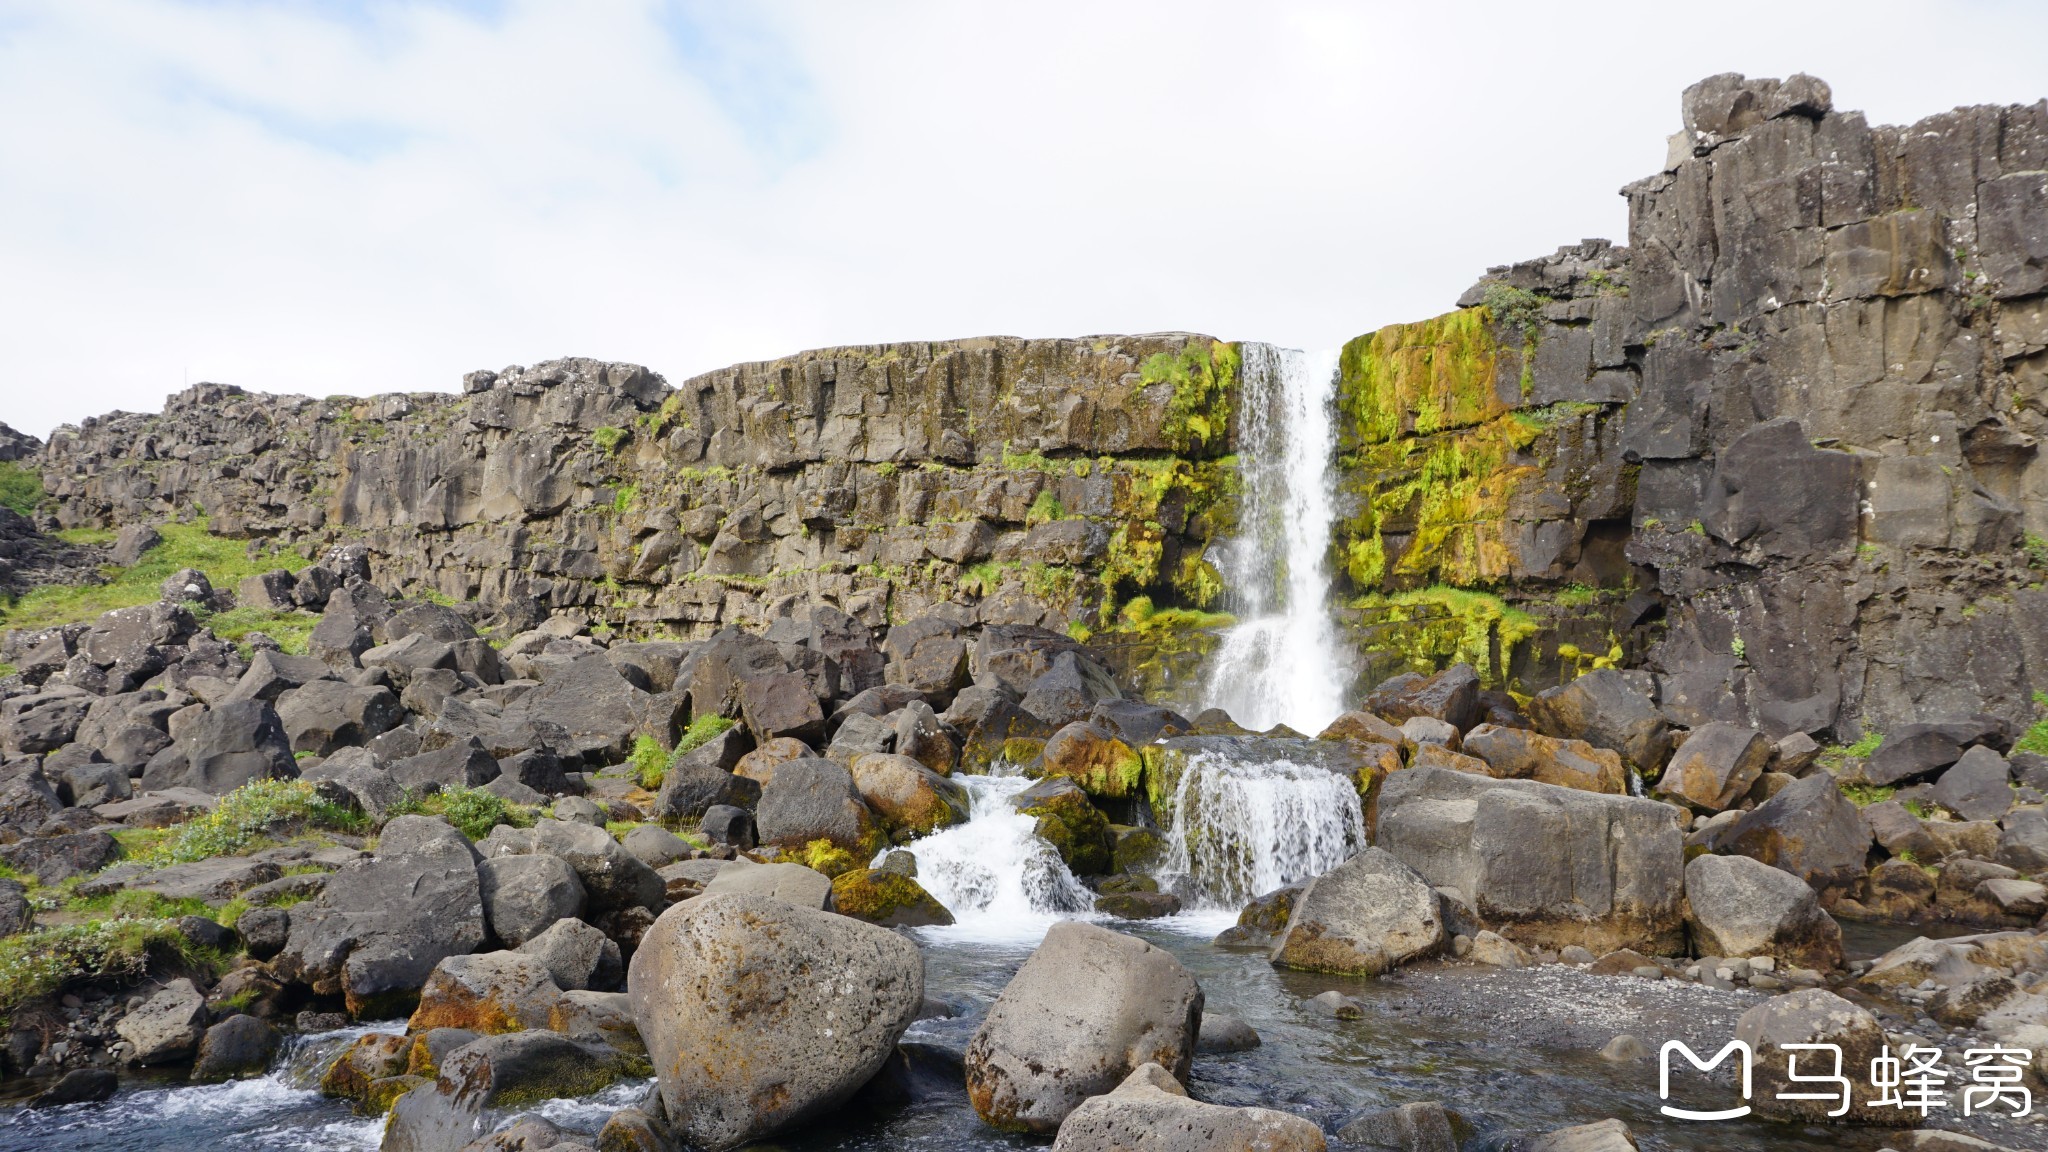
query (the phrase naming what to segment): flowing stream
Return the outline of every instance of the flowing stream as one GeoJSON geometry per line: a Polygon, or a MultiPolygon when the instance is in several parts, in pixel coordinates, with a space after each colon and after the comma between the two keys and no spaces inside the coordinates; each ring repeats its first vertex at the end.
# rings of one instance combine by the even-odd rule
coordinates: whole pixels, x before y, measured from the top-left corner
{"type": "Polygon", "coordinates": [[[1321,874],[1367,845],[1359,798],[1351,779],[1318,763],[1308,755],[1252,758],[1242,755],[1225,739],[1215,748],[1189,753],[1159,815],[1168,848],[1158,878],[1191,907],[1235,912],[1255,897],[1321,874]]]}
{"type": "Polygon", "coordinates": [[[1342,711],[1345,674],[1327,607],[1329,584],[1326,562],[1332,520],[1334,435],[1332,413],[1337,365],[1335,352],[1311,354],[1259,344],[1244,345],[1239,443],[1243,489],[1239,534],[1218,556],[1239,622],[1227,632],[1215,656],[1205,704],[1225,709],[1240,725],[1259,731],[1280,723],[1313,736],[1342,711]]]}

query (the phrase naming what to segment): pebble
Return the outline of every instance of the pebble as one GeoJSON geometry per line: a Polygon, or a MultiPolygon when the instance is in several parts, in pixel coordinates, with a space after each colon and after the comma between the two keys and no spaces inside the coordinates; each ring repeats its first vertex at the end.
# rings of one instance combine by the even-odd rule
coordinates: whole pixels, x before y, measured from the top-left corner
{"type": "Polygon", "coordinates": [[[1616,1035],[1600,1052],[1602,1058],[1611,1062],[1624,1063],[1641,1061],[1647,1057],[1647,1050],[1640,1040],[1629,1034],[1616,1035]]]}

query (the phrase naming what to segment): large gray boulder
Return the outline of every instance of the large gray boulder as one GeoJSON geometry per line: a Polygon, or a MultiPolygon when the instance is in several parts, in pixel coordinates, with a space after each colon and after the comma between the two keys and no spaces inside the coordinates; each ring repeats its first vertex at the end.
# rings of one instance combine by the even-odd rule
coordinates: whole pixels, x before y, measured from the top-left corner
{"type": "Polygon", "coordinates": [[[1670,725],[1651,699],[1635,689],[1621,671],[1603,668],[1586,674],[1566,684],[1539,694],[1527,706],[1528,715],[1539,731],[1554,737],[1582,739],[1596,746],[1613,750],[1645,774],[1661,767],[1670,750],[1670,725]]]}
{"type": "Polygon", "coordinates": [[[1828,1115],[1838,1105],[1832,1100],[1785,1100],[1780,1094],[1821,1093],[1825,1088],[1803,1087],[1789,1080],[1790,1061],[1796,1057],[1803,1075],[1834,1073],[1833,1058],[1824,1052],[1788,1051],[1786,1045],[1831,1044],[1841,1048],[1841,1073],[1860,1083],[1887,1046],[1884,1030],[1870,1013],[1825,989],[1807,989],[1776,996],[1747,1010],[1738,1020],[1734,1037],[1752,1048],[1754,1084],[1750,1100],[1758,1116],[1797,1123],[1856,1123],[1907,1127],[1917,1123],[1919,1114],[1905,1108],[1873,1106],[1878,1095],[1857,1089],[1847,1115],[1832,1121],[1828,1115]]]}
{"type": "Polygon", "coordinates": [[[1191,1100],[1178,1080],[1157,1064],[1147,1064],[1135,1070],[1111,1092],[1087,1099],[1066,1118],[1052,1147],[1055,1152],[1324,1152],[1327,1146],[1321,1129],[1310,1120],[1266,1108],[1221,1106],[1191,1100]]]}
{"type": "Polygon", "coordinates": [[[1791,873],[1821,892],[1853,890],[1866,874],[1866,857],[1875,837],[1860,811],[1842,794],[1834,776],[1819,772],[1785,787],[1769,800],[1738,818],[1715,842],[1717,851],[1742,854],[1791,873]]]}
{"type": "Polygon", "coordinates": [[[2010,766],[2005,757],[1988,747],[1978,746],[1970,749],[1937,780],[1930,798],[1965,821],[1997,821],[2011,810],[2015,802],[2010,766]]]}
{"type": "Polygon", "coordinates": [[[915,945],[889,930],[759,897],[708,894],[671,908],[646,931],[631,963],[627,982],[633,1015],[654,1065],[665,1113],[678,1139],[709,1150],[728,1149],[805,1122],[842,1104],[882,1068],[918,1011],[924,997],[923,961],[915,945]]]}
{"type": "Polygon", "coordinates": [[[1657,785],[1657,793],[1673,797],[1704,812],[1720,812],[1745,796],[1771,761],[1773,745],[1760,730],[1726,723],[1709,723],[1692,731],[1674,755],[1657,785]]]}
{"type": "Polygon", "coordinates": [[[553,749],[563,759],[579,758],[594,764],[615,762],[627,754],[640,730],[653,697],[630,683],[613,663],[600,654],[577,660],[548,674],[546,681],[505,710],[505,720],[543,719],[559,726],[565,734],[553,749]]]}
{"type": "Polygon", "coordinates": [[[351,1013],[360,1019],[408,1013],[428,975],[444,957],[476,951],[486,940],[477,853],[459,831],[436,819],[402,815],[384,826],[375,858],[334,872],[321,896],[290,909],[291,931],[285,948],[271,963],[280,977],[309,985],[318,994],[343,996],[351,1013]]]}
{"type": "Polygon", "coordinates": [[[205,1034],[207,1015],[204,997],[187,978],[172,981],[122,1018],[114,1027],[118,1035],[134,1047],[131,1062],[144,1065],[169,1063],[191,1057],[205,1034]]]}
{"type": "Polygon", "coordinates": [[[566,991],[591,991],[608,992],[616,988],[624,977],[624,970],[619,945],[598,929],[578,919],[563,919],[517,947],[516,951],[534,956],[546,966],[556,985],[566,991]]]}
{"type": "Polygon", "coordinates": [[[558,856],[570,865],[583,885],[591,911],[598,914],[634,906],[658,911],[665,903],[665,884],[654,870],[630,853],[602,827],[544,818],[531,830],[532,851],[558,856]]]}
{"type": "Polygon", "coordinates": [[[277,696],[276,710],[294,752],[325,756],[345,747],[360,746],[398,724],[405,714],[397,696],[385,687],[362,687],[334,680],[315,680],[277,696]]]}
{"type": "Polygon", "coordinates": [[[1701,855],[1686,866],[1687,921],[1699,956],[1741,957],[1770,956],[1784,962],[1825,971],[1841,966],[1842,955],[1840,926],[1822,909],[1815,891],[1797,877],[1747,857],[1701,855]]]}
{"type": "Polygon", "coordinates": [[[1270,958],[1281,967],[1352,975],[1375,976],[1412,959],[1428,955],[1442,946],[1446,937],[1439,896],[1425,880],[1383,848],[1368,848],[1312,880],[1299,898],[1270,958]]]}
{"type": "Polygon", "coordinates": [[[140,781],[142,791],[156,791],[183,786],[220,796],[255,780],[298,776],[292,746],[278,715],[269,703],[259,700],[229,700],[213,706],[175,726],[177,736],[172,744],[151,758],[140,781]]]}
{"type": "Polygon", "coordinates": [[[1502,780],[1430,767],[1393,772],[1382,787],[1375,841],[1434,887],[1455,889],[1488,927],[1526,946],[1554,948],[1576,945],[1601,953],[1631,947],[1648,954],[1673,955],[1683,946],[1683,842],[1674,808],[1657,802],[1518,780],[1502,780]]]}
{"type": "Polygon", "coordinates": [[[1091,924],[1069,921],[1056,924],[1006,987],[974,1035],[966,1055],[967,1086],[976,1111],[989,1124],[1008,1131],[1052,1132],[1088,1098],[1108,1093],[1144,1064],[1159,1064],[1177,1078],[1186,1077],[1199,1036],[1204,996],[1194,979],[1171,954],[1144,941],[1091,924]]]}
{"type": "Polygon", "coordinates": [[[494,936],[508,948],[515,948],[541,934],[564,918],[580,917],[586,909],[586,891],[570,863],[554,855],[528,854],[493,857],[481,861],[477,867],[486,925],[494,936]]]}
{"type": "Polygon", "coordinates": [[[871,849],[872,816],[860,797],[851,773],[843,766],[821,758],[799,758],[777,766],[772,778],[763,788],[755,813],[756,832],[762,844],[798,849],[814,840],[825,839],[848,851],[863,852],[871,849]]]}

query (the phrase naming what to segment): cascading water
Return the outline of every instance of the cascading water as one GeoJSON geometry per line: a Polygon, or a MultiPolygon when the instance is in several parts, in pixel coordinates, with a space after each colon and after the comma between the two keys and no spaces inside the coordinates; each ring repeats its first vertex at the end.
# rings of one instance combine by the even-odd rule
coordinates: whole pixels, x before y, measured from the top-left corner
{"type": "Polygon", "coordinates": [[[1366,846],[1366,836],[1360,802],[1350,778],[1319,763],[1308,753],[1247,760],[1225,739],[1215,747],[1189,752],[1159,814],[1167,847],[1157,878],[1191,906],[1236,910],[1254,897],[1325,872],[1366,846]]]}
{"type": "Polygon", "coordinates": [[[1309,354],[1259,344],[1244,345],[1239,443],[1244,492],[1239,533],[1219,558],[1241,622],[1228,631],[1214,657],[1206,703],[1226,710],[1239,724],[1258,730],[1282,724],[1311,735],[1341,713],[1345,673],[1327,610],[1328,578],[1325,567],[1332,517],[1333,396],[1337,365],[1335,353],[1309,354]]]}
{"type": "Polygon", "coordinates": [[[969,820],[912,842],[907,850],[918,860],[918,882],[956,917],[955,927],[938,931],[979,939],[1036,938],[1055,920],[1090,911],[1094,896],[1072,875],[1052,845],[1035,835],[1036,819],[1018,812],[1010,801],[1034,781],[1017,775],[955,776],[969,792],[969,820]]]}

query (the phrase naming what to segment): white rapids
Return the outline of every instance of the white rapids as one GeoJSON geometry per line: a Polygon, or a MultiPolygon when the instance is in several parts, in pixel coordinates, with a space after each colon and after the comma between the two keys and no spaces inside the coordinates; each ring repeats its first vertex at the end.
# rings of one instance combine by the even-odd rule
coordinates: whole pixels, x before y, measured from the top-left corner
{"type": "Polygon", "coordinates": [[[1160,814],[1167,849],[1157,877],[1192,907],[1235,911],[1255,897],[1323,873],[1366,846],[1366,835],[1360,803],[1351,780],[1322,766],[1291,761],[1244,762],[1217,751],[1192,752],[1160,814]]]}
{"type": "Polygon", "coordinates": [[[956,917],[955,926],[925,930],[961,940],[1025,941],[1039,939],[1053,922],[1090,915],[1094,895],[1073,876],[1051,844],[1035,835],[1036,818],[1017,813],[1010,800],[1034,782],[1019,775],[957,775],[953,779],[969,790],[970,820],[911,842],[906,849],[917,859],[917,881],[956,917]]]}

